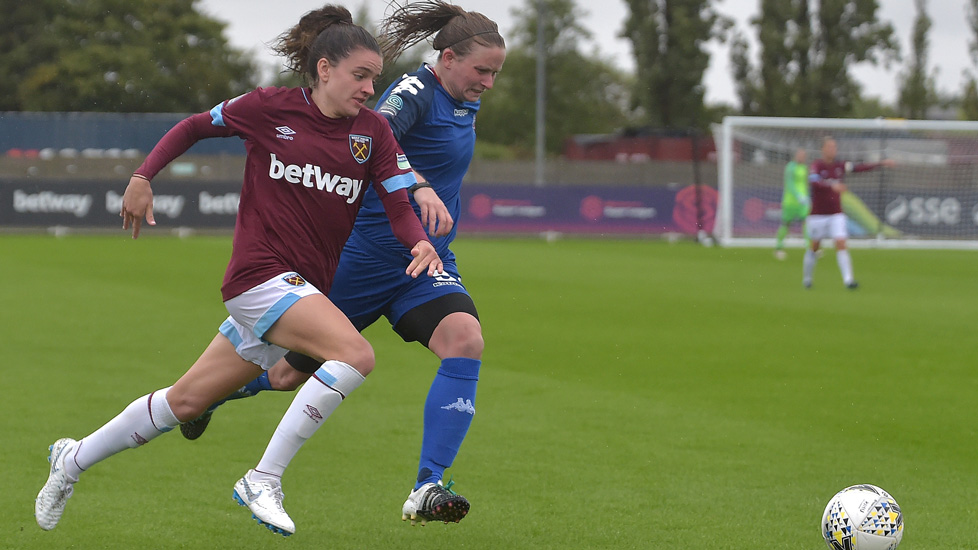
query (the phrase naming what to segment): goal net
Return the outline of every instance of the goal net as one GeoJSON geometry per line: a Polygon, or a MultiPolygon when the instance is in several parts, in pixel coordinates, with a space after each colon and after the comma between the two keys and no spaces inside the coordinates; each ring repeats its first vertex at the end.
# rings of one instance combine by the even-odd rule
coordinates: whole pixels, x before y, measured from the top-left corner
{"type": "MultiPolygon", "coordinates": [[[[785,168],[798,149],[805,149],[809,164],[821,156],[821,145],[826,136],[834,137],[838,146],[837,159],[858,165],[892,159],[896,165],[845,174],[848,190],[841,199],[847,217],[851,245],[904,248],[978,248],[978,122],[877,119],[834,119],[754,117],[726,117],[720,127],[714,129],[718,158],[718,208],[715,235],[723,246],[772,246],[780,221],[785,168]]],[[[801,228],[795,223],[786,242],[797,247],[803,243],[801,228]]]]}

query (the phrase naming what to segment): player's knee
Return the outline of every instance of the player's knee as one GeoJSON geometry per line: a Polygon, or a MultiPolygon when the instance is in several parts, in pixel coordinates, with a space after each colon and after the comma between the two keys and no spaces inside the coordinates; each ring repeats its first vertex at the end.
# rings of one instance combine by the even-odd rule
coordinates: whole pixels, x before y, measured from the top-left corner
{"type": "Polygon", "coordinates": [[[462,357],[466,357],[476,359],[480,359],[484,348],[484,340],[481,331],[478,327],[467,327],[458,340],[459,350],[455,356],[462,357]]]}
{"type": "Polygon", "coordinates": [[[277,367],[273,368],[268,371],[268,377],[269,383],[273,389],[281,391],[292,391],[296,389],[308,379],[310,375],[295,369],[287,365],[283,368],[277,367]]]}
{"type": "Polygon", "coordinates": [[[335,359],[346,363],[350,365],[362,375],[366,376],[373,370],[375,363],[375,356],[371,345],[364,338],[360,337],[361,338],[345,343],[344,349],[337,353],[335,359]]]}
{"type": "Polygon", "coordinates": [[[173,414],[181,423],[196,419],[205,412],[208,407],[214,403],[205,403],[203,398],[199,394],[195,395],[180,391],[179,388],[173,387],[167,392],[166,397],[167,402],[173,414]]]}
{"type": "Polygon", "coordinates": [[[306,352],[310,357],[327,361],[338,361],[348,364],[364,376],[368,375],[373,369],[375,361],[373,347],[357,332],[353,331],[350,335],[329,343],[323,342],[321,346],[310,345],[310,351],[306,352]]]}
{"type": "Polygon", "coordinates": [[[437,343],[439,348],[435,352],[443,358],[448,357],[463,357],[475,359],[480,359],[484,349],[484,341],[479,322],[473,316],[461,314],[451,318],[447,318],[437,327],[431,343],[437,343]]]}
{"type": "Polygon", "coordinates": [[[460,332],[457,339],[458,351],[455,356],[458,357],[469,357],[473,359],[482,359],[482,351],[486,346],[485,340],[482,339],[482,329],[478,323],[470,324],[467,323],[460,332]]]}

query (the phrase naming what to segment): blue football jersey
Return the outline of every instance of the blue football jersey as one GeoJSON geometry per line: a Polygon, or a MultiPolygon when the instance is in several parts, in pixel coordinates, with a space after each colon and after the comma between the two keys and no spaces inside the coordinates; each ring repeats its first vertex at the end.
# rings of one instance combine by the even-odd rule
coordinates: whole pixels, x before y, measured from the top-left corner
{"type": "MultiPolygon", "coordinates": [[[[475,140],[475,122],[480,103],[454,100],[440,83],[429,65],[423,64],[419,69],[395,81],[378,100],[376,110],[388,120],[395,136],[412,167],[429,181],[456,223],[448,236],[430,239],[443,260],[454,260],[449,246],[455,237],[461,211],[460,196],[462,181],[473,155],[475,140]]],[[[359,235],[374,244],[409,255],[408,251],[395,238],[376,191],[368,187],[353,230],[359,235]]],[[[412,205],[420,217],[420,209],[412,199],[412,205]]],[[[351,240],[347,246],[356,244],[351,240]]]]}

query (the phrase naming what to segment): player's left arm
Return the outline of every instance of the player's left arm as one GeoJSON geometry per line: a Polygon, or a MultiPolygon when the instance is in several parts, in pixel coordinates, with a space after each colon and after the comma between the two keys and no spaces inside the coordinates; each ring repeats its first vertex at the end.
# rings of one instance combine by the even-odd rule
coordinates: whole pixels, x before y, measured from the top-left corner
{"type": "Polygon", "coordinates": [[[410,276],[416,277],[426,270],[430,277],[436,272],[443,270],[443,264],[428,237],[408,198],[408,189],[417,182],[414,172],[394,137],[390,126],[381,122],[377,122],[384,125],[374,132],[375,152],[372,158],[369,171],[370,180],[381,201],[392,228],[393,234],[401,244],[411,251],[413,258],[406,270],[410,276]]]}
{"type": "Polygon", "coordinates": [[[426,271],[429,277],[443,270],[443,263],[426,234],[408,199],[406,189],[402,188],[393,192],[382,194],[381,200],[387,215],[390,221],[394,236],[407,248],[411,251],[413,259],[406,269],[406,273],[415,278],[426,271]]]}
{"type": "Polygon", "coordinates": [[[827,179],[822,177],[819,167],[813,165],[810,169],[809,178],[809,182],[810,188],[831,188],[833,184],[836,180],[827,179]]]}
{"type": "Polygon", "coordinates": [[[153,193],[151,187],[151,181],[165,166],[188,150],[192,145],[203,139],[215,137],[229,137],[233,134],[228,128],[213,125],[210,111],[193,115],[179,122],[164,135],[147,156],[131,178],[124,193],[120,214],[123,219],[123,229],[132,228],[132,239],[138,238],[143,218],[150,225],[156,225],[153,213],[153,193]]]}
{"type": "MultiPolygon", "coordinates": [[[[434,90],[427,86],[418,75],[404,75],[400,80],[391,86],[390,92],[384,100],[378,103],[376,109],[389,124],[395,138],[399,142],[416,125],[425,119],[434,98],[434,90]]],[[[409,192],[419,206],[422,225],[426,226],[429,234],[436,237],[449,235],[454,223],[450,213],[425,176],[414,170],[417,183],[410,188],[409,192]]]]}
{"type": "Polygon", "coordinates": [[[408,188],[415,179],[411,172],[393,175],[383,180],[373,178],[374,187],[381,201],[395,237],[404,246],[408,249],[413,257],[405,272],[412,277],[416,277],[425,272],[430,276],[443,270],[443,263],[427,235],[408,198],[408,188]]]}
{"type": "Polygon", "coordinates": [[[896,165],[896,161],[893,159],[885,159],[879,162],[869,163],[859,163],[845,162],[845,170],[847,173],[852,172],[862,172],[874,170],[881,167],[892,167],[896,165]]]}

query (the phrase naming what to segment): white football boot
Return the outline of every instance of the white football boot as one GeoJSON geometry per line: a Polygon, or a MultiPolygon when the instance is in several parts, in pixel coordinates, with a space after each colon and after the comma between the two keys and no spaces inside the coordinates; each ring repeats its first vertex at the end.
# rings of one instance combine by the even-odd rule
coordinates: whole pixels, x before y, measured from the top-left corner
{"type": "Polygon", "coordinates": [[[35,517],[38,524],[44,530],[54,529],[62,516],[67,500],[72,494],[74,481],[70,480],[64,470],[65,449],[76,442],[72,438],[61,438],[49,447],[50,451],[48,459],[50,466],[49,477],[35,499],[35,517]]]}
{"type": "Polygon", "coordinates": [[[259,524],[264,526],[273,532],[287,536],[295,533],[295,524],[286,512],[282,504],[284,497],[280,482],[274,482],[269,480],[253,481],[248,478],[255,470],[249,470],[249,472],[235,483],[233,496],[239,505],[248,507],[259,524]]]}

